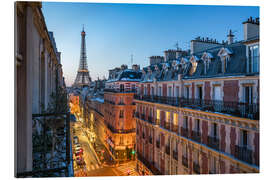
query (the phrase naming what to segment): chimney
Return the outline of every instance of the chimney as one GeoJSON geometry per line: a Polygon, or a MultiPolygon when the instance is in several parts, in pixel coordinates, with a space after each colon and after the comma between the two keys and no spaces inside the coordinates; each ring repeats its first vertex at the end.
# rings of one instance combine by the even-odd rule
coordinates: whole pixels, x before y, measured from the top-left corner
{"type": "Polygon", "coordinates": [[[243,22],[244,28],[244,40],[247,40],[255,38],[259,38],[259,18],[253,19],[251,16],[247,21],[243,22]]]}
{"type": "Polygon", "coordinates": [[[230,28],[229,33],[227,36],[227,38],[228,44],[232,44],[233,42],[234,34],[233,36],[232,32],[230,28]]]}

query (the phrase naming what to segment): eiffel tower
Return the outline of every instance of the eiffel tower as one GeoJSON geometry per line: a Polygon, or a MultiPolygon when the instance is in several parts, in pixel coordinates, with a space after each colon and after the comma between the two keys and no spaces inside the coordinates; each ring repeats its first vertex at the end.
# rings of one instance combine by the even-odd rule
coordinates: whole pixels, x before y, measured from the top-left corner
{"type": "Polygon", "coordinates": [[[87,63],[86,50],[85,36],[86,36],[84,29],[84,27],[81,33],[81,44],[80,59],[79,70],[78,68],[77,75],[75,81],[73,85],[75,87],[83,87],[90,86],[91,78],[89,74],[87,63]]]}

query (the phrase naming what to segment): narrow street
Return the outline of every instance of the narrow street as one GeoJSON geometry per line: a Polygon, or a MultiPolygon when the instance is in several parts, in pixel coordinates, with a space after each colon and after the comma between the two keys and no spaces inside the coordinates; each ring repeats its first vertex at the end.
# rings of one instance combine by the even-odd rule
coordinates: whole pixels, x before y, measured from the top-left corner
{"type": "MultiPolygon", "coordinates": [[[[136,164],[135,160],[127,163],[125,163],[121,164],[117,166],[111,162],[110,158],[106,158],[107,154],[105,157],[104,161],[100,162],[97,156],[98,154],[95,152],[93,147],[90,147],[90,143],[86,135],[80,122],[75,122],[73,127],[71,126],[72,137],[77,136],[79,140],[79,143],[83,149],[83,158],[85,162],[85,166],[78,166],[76,162],[76,159],[75,152],[73,152],[74,171],[74,175],[77,176],[127,176],[127,172],[129,171],[131,176],[135,176],[139,174],[135,171],[136,164]],[[72,130],[74,129],[75,131],[72,130]]],[[[72,142],[73,150],[75,149],[74,144],[74,142],[72,142]]],[[[97,146],[101,146],[100,144],[97,146]]]]}

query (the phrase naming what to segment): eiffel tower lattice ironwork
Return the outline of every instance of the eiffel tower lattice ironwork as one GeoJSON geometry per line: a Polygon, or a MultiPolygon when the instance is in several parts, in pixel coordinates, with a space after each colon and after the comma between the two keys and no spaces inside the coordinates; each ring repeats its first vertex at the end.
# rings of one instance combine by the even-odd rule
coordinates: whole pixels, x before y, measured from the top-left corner
{"type": "Polygon", "coordinates": [[[79,67],[75,81],[73,85],[73,86],[80,87],[90,86],[91,78],[89,74],[87,63],[86,51],[86,47],[85,38],[86,34],[83,27],[83,29],[81,33],[81,44],[80,61],[79,67]]]}

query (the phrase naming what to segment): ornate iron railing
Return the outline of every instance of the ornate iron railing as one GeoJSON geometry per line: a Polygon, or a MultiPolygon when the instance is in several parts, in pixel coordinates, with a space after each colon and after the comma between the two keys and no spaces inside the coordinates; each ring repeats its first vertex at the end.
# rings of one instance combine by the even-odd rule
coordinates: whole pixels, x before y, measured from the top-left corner
{"type": "Polygon", "coordinates": [[[195,99],[191,99],[176,97],[157,96],[151,95],[152,96],[142,95],[137,95],[137,94],[133,97],[138,100],[148,101],[150,102],[166,104],[179,107],[183,107],[201,110],[204,111],[216,112],[221,113],[227,114],[239,117],[252,119],[257,120],[259,120],[259,103],[252,103],[254,104],[239,102],[230,102],[218,100],[209,100],[195,99]]]}
{"type": "Polygon", "coordinates": [[[155,167],[153,162],[150,162],[146,159],[139,153],[137,151],[137,159],[141,162],[155,175],[162,175],[162,173],[155,167]]]}
{"type": "Polygon", "coordinates": [[[33,165],[32,171],[16,173],[16,177],[60,177],[69,176],[69,168],[71,160],[70,153],[71,155],[70,148],[70,113],[47,113],[45,114],[32,114],[32,124],[33,132],[32,136],[33,158],[33,165]]]}
{"type": "Polygon", "coordinates": [[[189,138],[189,132],[187,128],[181,127],[181,135],[187,138],[189,138]]]}
{"type": "Polygon", "coordinates": [[[110,89],[106,88],[108,89],[104,89],[104,92],[121,93],[136,93],[136,90],[134,89],[110,89]]]}
{"type": "Polygon", "coordinates": [[[244,161],[250,164],[252,164],[252,157],[253,151],[247,148],[248,147],[243,147],[236,145],[235,148],[235,157],[240,160],[244,161]]]}
{"type": "Polygon", "coordinates": [[[201,133],[196,131],[192,131],[191,135],[191,139],[199,143],[201,143],[201,133]]]}

